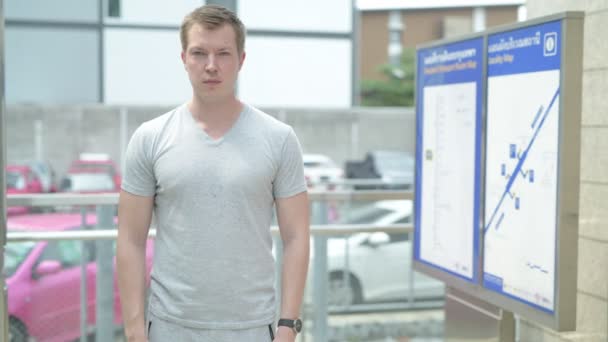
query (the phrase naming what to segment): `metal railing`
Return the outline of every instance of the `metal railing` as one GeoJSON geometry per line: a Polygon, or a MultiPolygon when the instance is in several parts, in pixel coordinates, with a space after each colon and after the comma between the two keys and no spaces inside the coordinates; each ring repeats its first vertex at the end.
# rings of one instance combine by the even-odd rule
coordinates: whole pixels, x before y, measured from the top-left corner
{"type": "MultiPolygon", "coordinates": [[[[413,193],[404,191],[383,191],[369,190],[359,191],[345,190],[325,191],[309,190],[309,197],[314,209],[313,223],[310,227],[314,242],[312,270],[313,284],[312,307],[305,307],[306,314],[312,314],[314,321],[312,335],[315,341],[323,341],[328,335],[328,312],[340,312],[406,309],[417,307],[414,301],[413,270],[409,269],[409,293],[406,303],[385,303],[377,305],[351,305],[328,307],[328,271],[327,242],[329,238],[344,237],[354,234],[379,232],[412,234],[413,230],[412,224],[373,225],[369,224],[327,224],[327,203],[359,201],[394,200],[413,199],[413,193]]],[[[38,194],[34,195],[10,195],[7,199],[7,206],[23,206],[30,207],[53,206],[97,206],[98,224],[94,230],[48,231],[8,231],[7,236],[8,242],[65,240],[79,240],[83,241],[93,240],[97,241],[117,239],[117,231],[113,222],[114,210],[108,210],[118,203],[118,194],[38,194]]],[[[113,330],[111,316],[103,322],[98,321],[103,310],[112,311],[112,307],[102,307],[100,303],[108,303],[108,293],[100,293],[102,287],[106,287],[109,291],[113,291],[111,282],[100,283],[98,279],[98,296],[104,297],[99,300],[98,304],[96,330],[104,334],[101,330],[113,330]]],[[[86,294],[81,293],[81,327],[82,335],[87,335],[86,294]]],[[[278,227],[274,226],[270,229],[276,244],[280,244],[278,227]]],[[[436,301],[422,305],[438,308],[443,303],[436,301]]],[[[277,247],[277,267],[281,263],[281,250],[277,247]]],[[[105,258],[105,264],[109,263],[109,274],[112,274],[111,258],[105,258]]],[[[348,284],[349,279],[346,275],[349,270],[347,259],[344,280],[348,284]]],[[[155,238],[156,231],[153,227],[148,235],[155,238]]],[[[81,269],[84,277],[86,263],[82,262],[81,269]]],[[[104,259],[98,257],[98,263],[103,263],[104,259]]],[[[85,292],[86,288],[81,286],[81,292],[85,292]]],[[[277,283],[277,290],[280,290],[280,283],[277,283]]],[[[101,266],[107,270],[108,266],[101,266]]],[[[280,277],[275,278],[280,282],[280,277]]]]}

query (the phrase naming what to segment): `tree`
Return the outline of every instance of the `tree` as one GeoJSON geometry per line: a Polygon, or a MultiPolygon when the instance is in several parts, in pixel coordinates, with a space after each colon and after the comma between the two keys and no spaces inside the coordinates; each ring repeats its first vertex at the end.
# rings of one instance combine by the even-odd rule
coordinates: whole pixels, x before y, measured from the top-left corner
{"type": "Polygon", "coordinates": [[[385,80],[363,80],[361,86],[361,104],[364,106],[414,106],[414,94],[415,84],[414,80],[415,72],[415,50],[411,48],[402,50],[401,64],[397,67],[387,64],[381,66],[380,71],[385,76],[385,80]]]}

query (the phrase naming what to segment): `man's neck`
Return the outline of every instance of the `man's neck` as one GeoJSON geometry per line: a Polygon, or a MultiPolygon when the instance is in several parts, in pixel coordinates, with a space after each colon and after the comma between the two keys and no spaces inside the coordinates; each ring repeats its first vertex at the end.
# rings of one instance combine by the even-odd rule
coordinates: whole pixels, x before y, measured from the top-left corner
{"type": "Polygon", "coordinates": [[[206,126],[219,124],[220,126],[224,123],[234,121],[242,110],[243,105],[237,98],[232,97],[222,101],[207,101],[194,96],[188,105],[190,111],[195,121],[202,123],[206,126]]]}

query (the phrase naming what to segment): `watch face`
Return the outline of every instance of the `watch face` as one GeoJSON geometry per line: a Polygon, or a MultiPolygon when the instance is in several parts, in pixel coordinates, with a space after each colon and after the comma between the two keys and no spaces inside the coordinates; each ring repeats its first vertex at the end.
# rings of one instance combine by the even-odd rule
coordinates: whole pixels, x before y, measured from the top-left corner
{"type": "Polygon", "coordinates": [[[301,331],[302,327],[302,323],[301,319],[296,319],[294,322],[294,328],[297,333],[299,333],[301,331]]]}

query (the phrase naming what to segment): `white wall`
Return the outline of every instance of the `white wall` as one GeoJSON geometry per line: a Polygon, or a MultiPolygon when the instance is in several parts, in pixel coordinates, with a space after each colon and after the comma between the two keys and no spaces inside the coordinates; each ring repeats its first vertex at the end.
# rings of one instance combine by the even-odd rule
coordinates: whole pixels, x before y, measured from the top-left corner
{"type": "Polygon", "coordinates": [[[254,105],[266,107],[322,107],[331,108],[350,107],[351,101],[351,81],[352,77],[351,42],[346,40],[334,39],[265,37],[248,37],[246,44],[247,55],[241,74],[238,88],[240,98],[254,105]]]}
{"type": "Polygon", "coordinates": [[[352,11],[352,4],[351,0],[292,0],[288,1],[282,0],[240,0],[237,6],[238,14],[248,29],[278,30],[289,31],[342,32],[350,32],[352,27],[351,23],[352,11]]]}
{"type": "Polygon", "coordinates": [[[105,47],[104,66],[105,71],[104,84],[106,104],[174,105],[185,101],[191,97],[191,90],[188,78],[180,58],[181,49],[178,30],[174,32],[134,29],[116,29],[105,29],[104,40],[105,47]]]}

